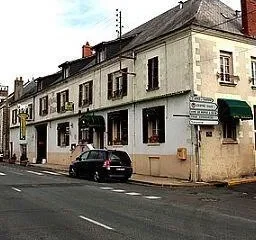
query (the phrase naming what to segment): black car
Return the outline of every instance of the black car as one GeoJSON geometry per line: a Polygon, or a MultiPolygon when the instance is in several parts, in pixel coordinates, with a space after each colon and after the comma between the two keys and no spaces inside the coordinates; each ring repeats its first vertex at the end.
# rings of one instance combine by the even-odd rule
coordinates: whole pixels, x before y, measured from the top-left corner
{"type": "Polygon", "coordinates": [[[93,179],[98,182],[103,181],[110,178],[118,179],[125,182],[131,177],[132,173],[132,169],[131,160],[128,154],[124,151],[116,150],[112,150],[98,149],[96,150],[90,150],[83,152],[80,156],[76,158],[76,161],[72,162],[69,168],[69,175],[73,177],[77,177],[84,176],[89,177],[93,179]]]}

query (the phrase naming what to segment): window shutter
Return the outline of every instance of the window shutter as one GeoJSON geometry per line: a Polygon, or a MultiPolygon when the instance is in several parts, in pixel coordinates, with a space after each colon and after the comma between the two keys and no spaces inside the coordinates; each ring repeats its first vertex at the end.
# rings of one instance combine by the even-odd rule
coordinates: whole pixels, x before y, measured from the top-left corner
{"type": "Polygon", "coordinates": [[[57,130],[57,146],[61,146],[61,131],[59,130],[57,130]]]}
{"type": "Polygon", "coordinates": [[[122,73],[122,94],[123,96],[127,96],[127,68],[126,68],[122,70],[124,72],[126,73],[122,73]]]}
{"type": "Polygon", "coordinates": [[[166,107],[162,106],[158,108],[158,112],[159,126],[159,143],[164,143],[165,141],[165,108],[166,107]]]}
{"type": "Polygon", "coordinates": [[[112,99],[113,84],[113,75],[112,74],[108,74],[108,99],[112,99]]]}
{"type": "Polygon", "coordinates": [[[153,60],[154,63],[153,66],[154,67],[153,72],[154,76],[153,77],[153,88],[158,88],[159,84],[158,79],[158,57],[155,57],[153,60]]]}
{"type": "Polygon", "coordinates": [[[148,89],[152,89],[152,59],[149,59],[148,62],[148,89]]]}
{"type": "Polygon", "coordinates": [[[82,105],[82,102],[83,98],[82,100],[83,96],[83,91],[82,93],[83,89],[83,85],[81,85],[83,84],[79,85],[79,107],[83,106],[82,105]]]}
{"type": "Polygon", "coordinates": [[[148,121],[147,116],[146,109],[143,109],[143,117],[142,115],[143,119],[143,123],[142,121],[143,127],[143,143],[148,143],[148,121]]]}
{"type": "Polygon", "coordinates": [[[69,102],[69,91],[67,90],[65,91],[66,97],[66,102],[69,102]]]}
{"type": "Polygon", "coordinates": [[[46,102],[46,114],[48,114],[48,96],[47,95],[45,100],[46,102]]]}
{"type": "Polygon", "coordinates": [[[40,98],[39,103],[39,114],[41,117],[42,113],[42,98],[40,98]]]}
{"type": "Polygon", "coordinates": [[[108,130],[107,128],[108,134],[108,145],[112,145],[113,143],[112,128],[112,118],[111,120],[110,115],[108,115],[108,130]]]}
{"type": "Polygon", "coordinates": [[[60,112],[60,93],[57,93],[57,112],[60,112]]]}
{"type": "Polygon", "coordinates": [[[92,104],[93,92],[93,81],[90,81],[89,84],[89,104],[92,104]]]}

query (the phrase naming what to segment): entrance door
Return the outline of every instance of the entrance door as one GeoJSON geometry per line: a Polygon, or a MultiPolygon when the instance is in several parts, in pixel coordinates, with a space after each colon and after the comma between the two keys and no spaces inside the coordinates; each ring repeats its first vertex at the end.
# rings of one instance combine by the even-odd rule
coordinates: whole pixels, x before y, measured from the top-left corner
{"type": "Polygon", "coordinates": [[[46,159],[47,153],[47,124],[45,124],[36,127],[37,131],[37,163],[42,163],[42,159],[46,159]]]}

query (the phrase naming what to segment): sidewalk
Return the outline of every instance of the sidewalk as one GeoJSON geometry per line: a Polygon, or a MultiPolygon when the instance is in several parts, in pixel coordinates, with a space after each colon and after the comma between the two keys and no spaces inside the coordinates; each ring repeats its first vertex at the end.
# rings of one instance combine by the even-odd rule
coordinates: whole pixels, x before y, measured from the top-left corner
{"type": "MultiPolygon", "coordinates": [[[[191,182],[187,180],[176,179],[172,178],[162,177],[156,177],[144,175],[137,174],[133,174],[131,178],[130,177],[129,182],[139,184],[152,185],[164,187],[195,187],[216,186],[220,186],[224,184],[217,182],[219,183],[213,182],[215,183],[197,182],[191,182]]],[[[51,170],[62,172],[66,174],[68,173],[68,166],[64,165],[54,164],[45,163],[47,164],[34,164],[30,163],[29,166],[32,166],[46,169],[51,170]]]]}

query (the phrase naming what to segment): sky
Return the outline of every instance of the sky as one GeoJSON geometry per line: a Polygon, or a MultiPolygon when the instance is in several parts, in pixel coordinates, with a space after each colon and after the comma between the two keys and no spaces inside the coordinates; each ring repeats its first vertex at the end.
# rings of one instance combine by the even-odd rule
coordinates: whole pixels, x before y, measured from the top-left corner
{"type": "MultiPolygon", "coordinates": [[[[32,0],[9,0],[7,1],[1,1],[0,12],[0,85],[9,86],[9,94],[13,91],[14,81],[16,77],[23,77],[25,83],[33,78],[45,76],[53,73],[59,70],[58,66],[64,62],[82,57],[82,46],[88,41],[92,46],[103,41],[108,41],[117,37],[116,28],[116,9],[122,10],[122,17],[123,33],[127,32],[132,29],[177,5],[180,0],[161,0],[157,1],[135,0],[32,0]]],[[[221,0],[226,4],[235,10],[240,10],[240,0],[221,0]]]]}

